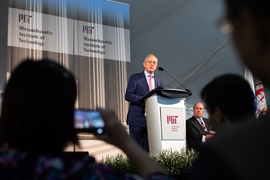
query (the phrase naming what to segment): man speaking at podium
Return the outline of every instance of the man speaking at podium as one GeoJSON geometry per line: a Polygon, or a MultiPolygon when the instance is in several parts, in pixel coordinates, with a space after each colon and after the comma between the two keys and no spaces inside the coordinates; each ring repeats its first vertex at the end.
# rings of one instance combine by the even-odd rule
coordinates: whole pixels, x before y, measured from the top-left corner
{"type": "Polygon", "coordinates": [[[154,76],[154,72],[158,65],[158,59],[154,54],[150,54],[146,56],[146,57],[143,63],[144,69],[142,72],[131,75],[129,79],[128,84],[126,91],[125,98],[129,103],[129,108],[127,116],[127,125],[129,125],[129,131],[130,137],[134,140],[147,152],[149,152],[148,136],[145,109],[145,103],[138,102],[140,98],[141,98],[155,88],[155,87],[162,86],[162,81],[158,78],[154,76]]]}

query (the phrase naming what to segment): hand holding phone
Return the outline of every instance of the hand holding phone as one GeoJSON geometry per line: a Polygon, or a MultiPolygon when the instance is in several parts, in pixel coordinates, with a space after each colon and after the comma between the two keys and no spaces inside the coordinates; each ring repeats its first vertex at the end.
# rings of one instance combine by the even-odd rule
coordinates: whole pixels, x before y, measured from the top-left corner
{"type": "Polygon", "coordinates": [[[99,135],[104,133],[104,126],[105,124],[99,112],[94,110],[82,109],[75,109],[74,114],[74,121],[75,129],[79,132],[83,132],[90,133],[99,134],[99,135]]]}

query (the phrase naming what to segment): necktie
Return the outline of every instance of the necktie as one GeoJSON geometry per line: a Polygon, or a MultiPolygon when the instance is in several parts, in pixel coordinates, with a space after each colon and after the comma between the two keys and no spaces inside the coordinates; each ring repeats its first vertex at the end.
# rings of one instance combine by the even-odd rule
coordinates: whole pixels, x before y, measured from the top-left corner
{"type": "Polygon", "coordinates": [[[152,89],[152,75],[150,75],[149,80],[149,85],[148,83],[149,87],[149,91],[153,90],[152,89]]]}
{"type": "Polygon", "coordinates": [[[207,128],[204,123],[202,119],[203,118],[199,118],[200,123],[204,130],[205,131],[207,131],[207,128]]]}

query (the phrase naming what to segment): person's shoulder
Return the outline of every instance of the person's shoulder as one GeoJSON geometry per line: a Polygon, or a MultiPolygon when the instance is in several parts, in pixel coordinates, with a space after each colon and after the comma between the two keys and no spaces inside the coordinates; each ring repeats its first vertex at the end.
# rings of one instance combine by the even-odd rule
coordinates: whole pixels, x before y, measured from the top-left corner
{"type": "Polygon", "coordinates": [[[28,158],[29,154],[28,153],[16,150],[12,150],[0,149],[0,152],[1,162],[5,162],[5,158],[6,160],[10,159],[8,160],[13,159],[17,159],[19,161],[21,159],[23,159],[28,158]]]}
{"type": "Polygon", "coordinates": [[[138,72],[131,75],[133,76],[136,75],[140,75],[144,74],[144,71],[140,71],[142,72],[138,72]]]}
{"type": "Polygon", "coordinates": [[[227,141],[226,139],[230,137],[234,135],[232,134],[237,134],[243,131],[244,131],[243,127],[249,126],[246,124],[250,124],[245,122],[241,124],[241,128],[239,125],[240,124],[232,124],[229,126],[218,131],[216,135],[207,142],[207,145],[218,144],[220,144],[216,142],[221,141],[224,142],[221,144],[223,144],[227,141]],[[227,138],[225,138],[226,136],[227,138]]]}
{"type": "Polygon", "coordinates": [[[144,71],[136,73],[135,73],[130,76],[130,77],[134,77],[143,76],[144,75],[144,71]]]}
{"type": "Polygon", "coordinates": [[[193,116],[189,117],[191,118],[186,119],[186,121],[194,120],[196,118],[193,116]]]}
{"type": "Polygon", "coordinates": [[[186,120],[186,126],[192,126],[194,124],[196,124],[194,123],[198,120],[193,116],[187,119],[186,120]]]}
{"type": "Polygon", "coordinates": [[[206,144],[206,147],[214,148],[216,151],[227,154],[231,156],[240,156],[243,152],[252,151],[260,149],[268,149],[270,152],[270,146],[267,148],[260,148],[260,145],[264,144],[268,141],[268,137],[270,137],[270,130],[269,132],[270,124],[270,115],[265,115],[264,117],[257,119],[254,117],[249,117],[244,121],[238,124],[233,124],[216,133],[214,137],[209,140],[206,144]],[[252,145],[256,142],[256,146],[252,145]]]}
{"type": "Polygon", "coordinates": [[[270,116],[265,115],[263,118],[256,119],[255,117],[249,117],[246,121],[239,124],[229,126],[221,131],[217,132],[214,137],[208,140],[203,146],[200,152],[202,157],[204,157],[209,160],[210,157],[214,160],[210,163],[216,165],[220,164],[224,164],[234,170],[235,170],[239,177],[244,177],[249,179],[253,179],[253,177],[260,176],[268,171],[269,166],[263,165],[262,161],[266,162],[270,162],[270,146],[265,145],[268,141],[270,134],[269,127],[270,129],[270,116]]]}
{"type": "Polygon", "coordinates": [[[237,124],[233,124],[230,126],[224,129],[216,135],[214,139],[213,137],[210,142],[212,143],[212,139],[213,141],[213,142],[222,140],[223,143],[228,141],[228,143],[235,141],[239,141],[239,140],[248,138],[249,137],[253,139],[256,136],[261,136],[261,133],[259,132],[267,133],[262,130],[266,130],[270,135],[269,127],[270,129],[270,115],[265,115],[264,117],[257,119],[256,119],[255,115],[254,117],[252,116],[246,117],[246,120],[242,120],[241,123],[237,124]]]}

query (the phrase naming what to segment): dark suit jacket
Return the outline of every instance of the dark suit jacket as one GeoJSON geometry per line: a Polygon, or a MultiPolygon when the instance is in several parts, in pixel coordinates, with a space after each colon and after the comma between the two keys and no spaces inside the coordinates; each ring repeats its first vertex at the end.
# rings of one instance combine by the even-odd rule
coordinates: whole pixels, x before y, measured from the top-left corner
{"type": "MultiPolygon", "coordinates": [[[[131,75],[129,79],[127,88],[126,90],[125,99],[130,102],[129,109],[127,117],[127,124],[131,126],[144,127],[146,126],[145,108],[145,104],[140,102],[139,101],[140,98],[149,92],[149,89],[147,81],[143,70],[142,72],[131,75]]],[[[158,78],[154,77],[155,82],[155,86],[162,86],[162,81],[158,78]]]]}
{"type": "Polygon", "coordinates": [[[202,136],[208,134],[210,129],[211,131],[212,129],[212,127],[209,122],[207,118],[203,118],[203,120],[208,130],[209,131],[204,131],[203,127],[201,125],[198,121],[195,116],[192,116],[192,117],[186,120],[186,134],[187,146],[190,150],[192,148],[196,150],[199,150],[201,146],[202,142],[202,136]]]}

